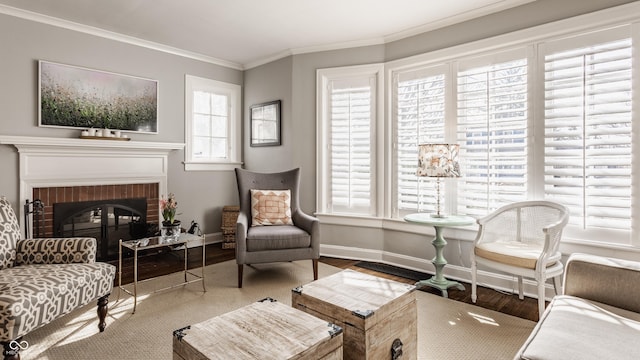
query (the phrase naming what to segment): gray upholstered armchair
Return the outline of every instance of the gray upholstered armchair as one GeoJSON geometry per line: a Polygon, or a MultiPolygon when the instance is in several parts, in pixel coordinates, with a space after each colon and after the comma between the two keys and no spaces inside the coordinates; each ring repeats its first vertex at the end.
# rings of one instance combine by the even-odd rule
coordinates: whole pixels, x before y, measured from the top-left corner
{"type": "Polygon", "coordinates": [[[240,207],[237,223],[236,234],[236,261],[238,265],[238,287],[242,288],[243,268],[244,264],[251,264],[290,261],[308,259],[312,260],[314,280],[318,278],[319,238],[319,224],[317,219],[302,212],[299,206],[299,195],[300,168],[278,173],[258,173],[236,168],[236,176],[239,193],[240,207]],[[287,202],[290,208],[286,208],[287,202]]]}
{"type": "Polygon", "coordinates": [[[3,354],[5,359],[19,359],[20,346],[16,346],[24,335],[90,302],[97,301],[98,327],[101,332],[105,330],[108,298],[114,284],[115,267],[109,264],[96,262],[96,238],[64,238],[20,239],[20,228],[14,211],[5,197],[0,197],[0,342],[4,349],[3,354]]]}

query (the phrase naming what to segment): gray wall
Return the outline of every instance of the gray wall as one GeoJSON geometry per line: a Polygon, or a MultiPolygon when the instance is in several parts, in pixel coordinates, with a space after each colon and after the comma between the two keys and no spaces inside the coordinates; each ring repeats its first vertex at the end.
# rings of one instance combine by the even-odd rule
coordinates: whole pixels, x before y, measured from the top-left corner
{"type": "MultiPolygon", "coordinates": [[[[184,143],[184,75],[188,74],[238,84],[243,84],[243,71],[236,70],[82,33],[0,14],[0,113],[0,134],[46,137],[73,138],[79,136],[79,130],[37,127],[37,60],[43,60],[159,80],[159,134],[131,134],[133,140],[143,141],[184,143]]],[[[206,234],[220,231],[222,205],[237,204],[237,195],[235,191],[235,175],[231,172],[184,172],[182,162],[184,158],[184,151],[175,151],[169,156],[168,189],[176,194],[179,205],[179,218],[185,222],[197,220],[206,234]]],[[[0,177],[0,194],[6,195],[15,207],[19,198],[18,155],[14,146],[0,145],[0,163],[2,170],[0,177]]]]}
{"type": "Polygon", "coordinates": [[[280,60],[272,62],[258,68],[247,70],[244,75],[244,94],[243,98],[244,108],[243,129],[245,130],[243,136],[243,151],[245,168],[260,172],[277,172],[287,170],[295,167],[292,158],[292,149],[296,119],[291,116],[292,102],[292,57],[287,57],[280,60]],[[250,147],[250,106],[257,104],[281,99],[281,146],[250,147]]]}

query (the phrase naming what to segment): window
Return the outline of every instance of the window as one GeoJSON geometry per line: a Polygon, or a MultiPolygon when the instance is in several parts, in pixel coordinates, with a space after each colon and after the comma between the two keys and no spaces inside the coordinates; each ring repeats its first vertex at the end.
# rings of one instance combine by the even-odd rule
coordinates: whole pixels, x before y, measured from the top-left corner
{"type": "MultiPolygon", "coordinates": [[[[410,71],[399,74],[394,77],[394,97],[396,124],[395,162],[396,186],[397,190],[394,213],[402,212],[404,214],[419,211],[434,211],[436,201],[435,181],[418,178],[416,174],[418,155],[418,145],[425,143],[441,143],[445,141],[445,103],[446,83],[445,74],[447,68],[442,66],[416,71],[410,71]]],[[[446,182],[441,183],[441,191],[445,192],[446,182]]]]}
{"type": "MultiPolygon", "coordinates": [[[[436,180],[416,176],[418,144],[426,143],[456,143],[460,146],[461,178],[444,180],[440,187],[446,212],[481,217],[506,204],[518,201],[546,199],[559,202],[570,209],[569,225],[564,230],[564,241],[583,249],[580,245],[640,248],[638,202],[640,191],[640,162],[632,155],[640,140],[640,132],[633,130],[633,117],[638,115],[638,95],[632,94],[640,81],[634,70],[640,68],[639,48],[640,18],[629,21],[628,10],[621,8],[584,16],[387,63],[385,67],[390,80],[387,84],[386,109],[376,111],[387,115],[383,122],[356,110],[356,94],[375,102],[372,73],[362,73],[362,67],[324,69],[318,78],[319,110],[324,128],[318,146],[322,161],[318,161],[318,175],[322,186],[323,212],[339,215],[344,213],[379,214],[393,221],[380,223],[382,228],[403,230],[406,225],[398,221],[410,212],[435,212],[436,180]],[[615,14],[616,23],[608,16],[606,25],[592,26],[608,14],[615,14]],[[367,127],[356,123],[356,112],[369,120],[367,127]],[[367,137],[368,133],[370,147],[364,147],[367,137]]],[[[362,226],[378,226],[376,221],[363,222],[362,226]]]]}
{"type": "Polygon", "coordinates": [[[528,143],[528,102],[527,59],[522,50],[499,54],[492,54],[488,59],[475,59],[471,62],[461,62],[458,68],[457,81],[457,135],[461,150],[460,154],[462,177],[457,180],[457,212],[478,217],[482,216],[506,204],[527,199],[528,143]],[[495,60],[498,55],[502,57],[517,57],[509,61],[495,60]],[[478,60],[486,64],[479,65],[478,60]]]}
{"type": "Polygon", "coordinates": [[[418,144],[427,143],[458,143],[461,150],[460,154],[462,177],[457,179],[446,179],[441,182],[441,200],[445,201],[445,212],[482,216],[502,205],[527,198],[528,154],[528,61],[525,47],[514,50],[494,53],[483,57],[465,58],[437,66],[399,71],[394,75],[394,98],[392,104],[395,122],[395,200],[394,216],[401,217],[407,213],[419,211],[434,211],[436,200],[435,179],[416,177],[416,169],[418,144]]]}
{"type": "MultiPolygon", "coordinates": [[[[632,146],[631,136],[632,120],[632,44],[629,29],[625,27],[601,33],[596,37],[586,36],[547,43],[541,47],[544,58],[544,92],[545,146],[544,195],[565,204],[571,211],[570,224],[584,230],[607,229],[627,230],[631,228],[631,168],[632,146]]],[[[616,237],[610,241],[628,242],[628,237],[616,237]]]]}
{"type": "Polygon", "coordinates": [[[185,170],[231,170],[240,164],[240,123],[241,119],[240,102],[241,86],[187,75],[185,81],[186,94],[185,99],[186,142],[185,157],[185,170]]]}
{"type": "Polygon", "coordinates": [[[378,207],[376,192],[377,148],[376,133],[378,116],[379,88],[382,84],[380,66],[366,66],[347,71],[318,70],[319,117],[318,131],[322,145],[318,162],[324,164],[325,171],[320,179],[321,196],[319,200],[320,212],[359,215],[377,216],[378,207]]]}

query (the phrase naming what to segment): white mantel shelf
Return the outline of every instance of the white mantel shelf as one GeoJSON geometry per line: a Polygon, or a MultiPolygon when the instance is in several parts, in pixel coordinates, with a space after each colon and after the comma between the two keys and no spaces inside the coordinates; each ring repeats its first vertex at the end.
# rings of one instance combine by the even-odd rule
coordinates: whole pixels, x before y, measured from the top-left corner
{"type": "Polygon", "coordinates": [[[72,151],[80,151],[103,150],[120,151],[167,152],[183,149],[185,145],[184,143],[151,142],[135,141],[102,140],[96,139],[64,138],[40,137],[18,136],[8,136],[0,135],[0,144],[13,145],[20,151],[24,149],[29,149],[32,151],[52,149],[59,151],[66,149],[72,151]]]}
{"type": "MultiPolygon", "coordinates": [[[[0,144],[14,146],[18,151],[19,162],[20,204],[33,197],[33,188],[126,184],[157,183],[160,194],[167,194],[168,157],[170,152],[184,148],[185,144],[180,143],[130,141],[70,138],[15,136],[0,135],[0,144]]],[[[24,214],[20,214],[22,222],[24,214]]]]}

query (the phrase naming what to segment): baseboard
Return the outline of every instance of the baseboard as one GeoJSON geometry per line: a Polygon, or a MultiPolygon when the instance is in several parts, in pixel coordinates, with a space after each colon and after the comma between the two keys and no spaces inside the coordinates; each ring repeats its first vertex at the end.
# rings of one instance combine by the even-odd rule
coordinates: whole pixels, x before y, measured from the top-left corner
{"type": "MultiPolygon", "coordinates": [[[[377,262],[416,271],[434,274],[435,268],[430,260],[400,254],[377,250],[349,247],[334,245],[321,245],[320,250],[321,256],[340,258],[354,260],[377,262]]],[[[478,285],[495,289],[504,292],[517,294],[517,278],[514,276],[482,270],[478,270],[478,285]]],[[[471,284],[471,272],[470,268],[449,264],[444,269],[444,273],[447,278],[471,284]]],[[[537,299],[537,285],[533,280],[524,279],[523,283],[525,296],[537,299]]],[[[550,284],[546,284],[546,300],[551,299],[555,294],[554,287],[550,284]]]]}

